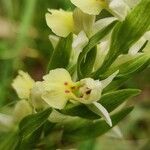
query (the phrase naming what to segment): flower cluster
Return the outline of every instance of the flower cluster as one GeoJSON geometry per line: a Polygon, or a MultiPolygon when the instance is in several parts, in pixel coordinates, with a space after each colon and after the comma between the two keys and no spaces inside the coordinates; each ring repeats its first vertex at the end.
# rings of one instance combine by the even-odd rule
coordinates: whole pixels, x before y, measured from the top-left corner
{"type": "MultiPolygon", "coordinates": [[[[117,75],[118,71],[116,72],[106,79],[101,81],[97,80],[93,80],[92,78],[86,78],[76,82],[73,82],[69,73],[67,70],[61,68],[57,68],[59,69],[51,70],[48,75],[43,76],[43,81],[39,81],[35,82],[28,74],[22,71],[19,71],[19,75],[14,80],[12,84],[13,88],[15,89],[17,93],[19,98],[22,99],[16,106],[16,111],[15,109],[16,115],[19,110],[17,109],[27,110],[27,115],[31,113],[31,108],[35,109],[33,110],[39,109],[43,109],[49,106],[55,109],[64,109],[68,102],[69,101],[73,103],[82,103],[86,105],[92,104],[99,108],[99,109],[110,126],[111,124],[111,120],[108,113],[106,109],[98,103],[95,102],[99,100],[100,100],[102,91],[114,78],[117,75]],[[23,104],[25,105],[20,105],[23,104]]],[[[23,116],[24,118],[24,113],[23,116]]]]}
{"type": "MultiPolygon", "coordinates": [[[[21,100],[16,105],[14,115],[16,119],[20,120],[26,115],[34,113],[35,111],[43,109],[47,107],[51,107],[54,109],[64,109],[69,102],[75,104],[82,103],[87,106],[90,110],[94,112],[98,109],[97,114],[103,117],[110,126],[112,126],[111,120],[107,111],[101,104],[97,102],[101,97],[103,89],[113,80],[118,73],[117,71],[104,80],[101,81],[92,79],[91,77],[85,78],[78,80],[77,76],[75,71],[72,78],[66,69],[61,68],[57,68],[50,71],[47,75],[43,76],[43,81],[35,81],[26,73],[22,71],[19,71],[19,74],[13,82],[12,85],[21,100]],[[18,115],[22,108],[22,112],[20,116],[18,115]]],[[[50,28],[56,35],[50,35],[49,37],[55,49],[58,44],[60,37],[67,37],[71,33],[73,34],[72,53],[69,66],[72,66],[76,64],[79,55],[87,44],[92,36],[99,31],[116,20],[123,21],[127,15],[138,2],[139,1],[117,0],[70,0],[77,7],[72,11],[68,11],[62,10],[48,9],[48,13],[46,13],[46,20],[47,24],[50,28]],[[114,17],[108,17],[100,20],[96,20],[96,15],[98,15],[104,8],[114,17]]],[[[150,37],[148,31],[141,39],[130,48],[128,54],[124,55],[120,55],[112,65],[112,68],[117,66],[126,61],[134,58],[140,55],[138,52],[140,48],[150,37]]],[[[93,71],[94,71],[101,67],[108,52],[111,36],[111,32],[96,46],[97,50],[97,53],[93,67],[93,71]]]]}
{"type": "MultiPolygon", "coordinates": [[[[39,147],[51,149],[59,149],[67,144],[74,145],[82,140],[92,139],[105,133],[111,129],[119,137],[123,137],[120,131],[116,125],[133,110],[134,107],[122,107],[126,100],[140,93],[139,89],[124,88],[123,83],[134,76],[138,72],[140,72],[150,65],[150,14],[149,12],[150,0],[69,0],[75,6],[67,10],[48,9],[48,11],[45,15],[47,25],[51,33],[49,36],[51,52],[49,58],[46,72],[39,81],[36,81],[26,72],[19,70],[17,76],[12,82],[12,86],[19,98],[13,109],[13,113],[9,115],[0,113],[0,124],[8,133],[8,140],[5,133],[6,139],[0,149],[9,149],[7,145],[9,138],[10,145],[10,149],[39,149],[39,147]]],[[[8,106],[11,110],[13,108],[8,106]]]]}
{"type": "MultiPolygon", "coordinates": [[[[92,75],[83,77],[82,78],[78,77],[77,70],[79,55],[83,52],[85,47],[91,42],[93,38],[97,33],[111,24],[116,21],[123,22],[127,16],[131,11],[139,2],[138,0],[71,0],[71,2],[77,7],[72,11],[58,10],[52,9],[48,9],[48,13],[46,13],[46,22],[48,26],[54,34],[49,36],[51,42],[54,49],[57,49],[60,43],[61,39],[67,39],[69,35],[73,35],[73,39],[71,42],[71,46],[69,58],[68,62],[67,67],[55,67],[50,69],[49,73],[44,76],[43,77],[42,81],[34,81],[29,75],[29,74],[19,70],[19,75],[15,78],[12,84],[18,95],[21,100],[16,105],[14,115],[16,119],[14,120],[20,120],[27,115],[31,114],[44,109],[48,107],[52,107],[55,115],[60,110],[65,109],[68,104],[71,103],[75,105],[80,105],[81,103],[86,106],[90,110],[96,114],[102,117],[112,127],[112,122],[108,112],[100,103],[101,96],[104,88],[111,83],[111,82],[117,75],[119,71],[118,69],[115,70],[118,66],[128,61],[132,60],[142,54],[141,52],[139,52],[145,43],[150,40],[150,32],[146,32],[143,36],[130,47],[127,54],[121,53],[121,55],[118,55],[112,64],[106,71],[106,75],[104,80],[100,80],[99,81],[100,77],[95,79],[92,75]],[[111,16],[97,20],[97,15],[99,15],[103,9],[107,10],[111,16]],[[72,66],[75,68],[72,74],[70,71],[70,69],[72,66]]],[[[91,74],[99,69],[103,64],[109,51],[111,41],[112,37],[112,31],[103,37],[100,41],[95,44],[96,52],[95,59],[91,70],[91,74]]],[[[142,52],[147,54],[149,53],[148,46],[145,46],[142,52]]],[[[54,60],[57,61],[62,61],[60,60],[54,60]]]]}

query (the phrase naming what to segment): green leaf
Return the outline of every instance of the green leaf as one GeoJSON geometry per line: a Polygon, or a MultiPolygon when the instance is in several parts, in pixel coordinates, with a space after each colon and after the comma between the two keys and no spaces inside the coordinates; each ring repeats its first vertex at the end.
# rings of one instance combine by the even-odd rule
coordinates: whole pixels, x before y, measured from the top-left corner
{"type": "Polygon", "coordinates": [[[118,78],[127,77],[131,76],[132,74],[132,76],[137,73],[140,72],[146,68],[147,68],[147,67],[150,63],[150,56],[146,55],[148,54],[142,54],[144,55],[140,56],[139,57],[120,66],[119,69],[120,73],[118,74],[118,78]]]}
{"type": "Polygon", "coordinates": [[[109,111],[107,112],[112,112],[114,110],[124,102],[130,98],[134,97],[135,96],[140,94],[141,92],[141,90],[137,89],[123,89],[121,90],[120,90],[112,92],[107,93],[103,95],[101,100],[99,102],[109,111]]]}
{"type": "MultiPolygon", "coordinates": [[[[79,128],[78,128],[71,130],[67,130],[68,128],[67,126],[67,129],[64,129],[63,138],[64,140],[69,141],[79,141],[86,140],[97,137],[102,135],[112,128],[108,125],[107,124],[104,120],[99,120],[94,122],[92,121],[84,121],[79,128]]],[[[129,107],[129,108],[124,109],[113,115],[111,117],[113,124],[113,128],[116,125],[125,117],[133,110],[133,107],[129,107]]],[[[79,120],[74,121],[76,122],[72,122],[72,124],[69,124],[73,126],[75,123],[79,121],[79,120]]]]}
{"type": "Polygon", "coordinates": [[[49,116],[52,110],[49,108],[41,112],[31,115],[30,115],[26,117],[20,122],[19,127],[20,130],[19,133],[22,138],[24,138],[30,135],[44,124],[47,120],[47,119],[49,116]]]}
{"type": "Polygon", "coordinates": [[[107,69],[114,61],[120,54],[126,54],[131,46],[137,41],[138,41],[143,34],[149,29],[150,25],[150,15],[149,11],[150,5],[150,1],[148,0],[141,0],[141,1],[131,12],[126,18],[123,22],[119,22],[115,27],[112,34],[111,43],[109,51],[103,64],[102,67],[97,70],[94,75],[94,78],[98,78],[100,74],[104,73],[107,69]]]}
{"type": "Polygon", "coordinates": [[[33,149],[34,149],[36,145],[37,143],[38,145],[39,139],[40,139],[43,127],[42,125],[40,128],[39,128],[35,131],[29,136],[26,136],[28,137],[23,139],[23,141],[20,137],[20,142],[19,140],[17,147],[16,145],[16,150],[25,150],[30,149],[28,150],[33,149]]]}
{"type": "Polygon", "coordinates": [[[81,66],[82,72],[84,77],[86,77],[92,72],[96,57],[97,52],[97,48],[95,47],[91,49],[87,54],[84,62],[82,62],[81,66]]]}
{"type": "MultiPolygon", "coordinates": [[[[111,92],[104,94],[98,102],[105,107],[108,112],[110,112],[114,110],[124,102],[128,99],[139,94],[140,92],[140,90],[136,89],[122,89],[124,90],[120,90],[112,92],[111,92]]],[[[67,108],[61,111],[61,113],[72,116],[77,116],[88,119],[98,119],[101,117],[91,111],[84,105],[82,104],[83,105],[72,106],[74,107],[67,108]]]]}
{"type": "Polygon", "coordinates": [[[72,44],[73,36],[74,35],[70,34],[65,38],[60,38],[59,42],[51,57],[48,67],[48,70],[47,71],[58,68],[66,68],[68,65],[70,58],[70,57],[72,50],[72,44]]]}
{"type": "Polygon", "coordinates": [[[116,21],[115,21],[103,29],[101,30],[89,39],[89,43],[85,46],[83,50],[80,54],[78,58],[77,66],[77,70],[79,79],[83,78],[84,76],[82,70],[81,64],[83,64],[84,60],[85,56],[86,58],[87,53],[91,51],[91,49],[95,47],[100,41],[102,38],[103,38],[109,33],[116,23],[116,21]]]}
{"type": "Polygon", "coordinates": [[[110,75],[117,70],[119,70],[119,74],[116,76],[119,78],[129,78],[129,76],[132,76],[138,72],[140,72],[147,67],[150,63],[150,55],[146,54],[142,54],[137,57],[133,58],[133,59],[126,62],[120,65],[118,63],[118,66],[114,67],[110,67],[110,69],[104,74],[104,78],[105,78],[110,75]]]}

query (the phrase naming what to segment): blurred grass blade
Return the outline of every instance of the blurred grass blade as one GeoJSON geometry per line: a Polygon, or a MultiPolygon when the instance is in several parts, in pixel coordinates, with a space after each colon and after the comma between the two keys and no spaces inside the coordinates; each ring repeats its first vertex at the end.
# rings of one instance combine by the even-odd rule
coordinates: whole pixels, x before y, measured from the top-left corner
{"type": "Polygon", "coordinates": [[[35,0],[26,0],[25,3],[25,7],[22,13],[21,20],[21,24],[18,32],[19,34],[18,33],[16,44],[14,48],[15,52],[15,56],[16,56],[20,55],[20,51],[22,47],[23,47],[26,42],[27,35],[29,32],[29,30],[31,23],[35,8],[37,1],[35,0]]]}

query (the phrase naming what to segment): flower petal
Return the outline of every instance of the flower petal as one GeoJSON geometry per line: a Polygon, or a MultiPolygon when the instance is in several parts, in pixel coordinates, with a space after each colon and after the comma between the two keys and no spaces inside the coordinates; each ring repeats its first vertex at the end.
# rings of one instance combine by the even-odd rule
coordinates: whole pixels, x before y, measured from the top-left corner
{"type": "Polygon", "coordinates": [[[112,11],[112,14],[118,18],[120,20],[124,20],[130,10],[129,6],[122,0],[117,1],[119,0],[111,0],[110,4],[109,2],[109,8],[111,13],[112,11]]]}
{"type": "Polygon", "coordinates": [[[49,12],[51,13],[46,13],[46,20],[47,24],[54,33],[59,36],[64,37],[68,36],[70,33],[74,31],[73,15],[72,12],[68,12],[63,10],[58,10],[50,9],[49,12]]]}
{"type": "Polygon", "coordinates": [[[140,51],[141,47],[143,46],[146,41],[147,40],[143,37],[141,37],[129,50],[129,52],[128,50],[129,55],[135,55],[139,52],[137,51],[140,51]]]}
{"type": "Polygon", "coordinates": [[[69,73],[66,69],[60,68],[52,70],[49,72],[50,73],[46,75],[42,78],[46,81],[44,82],[50,84],[55,84],[64,85],[65,81],[66,82],[72,83],[71,77],[69,73]]]}
{"type": "Polygon", "coordinates": [[[116,126],[112,128],[112,130],[116,136],[118,138],[122,139],[123,137],[123,135],[119,127],[120,126],[116,126]]]}
{"type": "Polygon", "coordinates": [[[102,4],[100,1],[94,0],[71,0],[72,3],[79,8],[85,13],[94,15],[98,15],[102,9],[101,3],[102,4]]]}
{"type": "Polygon", "coordinates": [[[119,72],[119,70],[118,70],[115,72],[107,78],[106,79],[101,81],[103,90],[107,85],[109,85],[119,72]]]}
{"type": "Polygon", "coordinates": [[[96,21],[94,25],[93,24],[93,29],[92,34],[95,34],[102,29],[110,24],[114,21],[118,19],[114,17],[108,17],[106,18],[101,19],[97,21],[96,21]]]}
{"type": "Polygon", "coordinates": [[[88,108],[95,113],[105,119],[105,121],[109,124],[107,125],[112,126],[112,122],[108,112],[107,111],[101,104],[97,102],[93,102],[91,105],[87,105],[88,108]]]}
{"type": "Polygon", "coordinates": [[[53,35],[49,35],[49,39],[51,42],[54,48],[55,49],[58,43],[60,38],[57,36],[53,35]]]}
{"type": "Polygon", "coordinates": [[[12,86],[16,91],[17,93],[19,98],[24,99],[28,99],[30,95],[30,91],[33,86],[35,82],[30,76],[29,74],[22,71],[19,71],[19,75],[13,80],[12,86]]]}
{"type": "Polygon", "coordinates": [[[101,43],[97,45],[97,53],[94,65],[94,70],[96,70],[102,66],[100,65],[102,65],[109,50],[109,41],[102,41],[101,43]]]}
{"type": "Polygon", "coordinates": [[[86,45],[87,44],[89,40],[86,35],[84,31],[82,31],[77,35],[78,36],[74,35],[74,39],[72,45],[73,49],[72,58],[71,56],[72,60],[71,58],[71,64],[74,64],[72,65],[76,64],[78,57],[80,53],[86,45]]]}
{"type": "Polygon", "coordinates": [[[62,89],[58,89],[59,88],[49,91],[44,92],[42,95],[43,100],[50,106],[56,109],[63,109],[67,103],[68,99],[67,98],[64,90],[62,89]]]}
{"type": "Polygon", "coordinates": [[[75,28],[75,33],[77,34],[83,30],[87,35],[91,35],[90,34],[92,30],[93,25],[95,21],[95,17],[94,15],[90,15],[85,13],[78,8],[76,8],[73,13],[74,24],[75,28]]]}
{"type": "Polygon", "coordinates": [[[124,0],[130,8],[132,8],[136,6],[140,1],[141,0],[124,0]]]}
{"type": "Polygon", "coordinates": [[[73,42],[72,46],[75,51],[77,51],[81,52],[84,47],[88,42],[89,40],[86,35],[84,31],[81,31],[75,38],[73,42]]]}
{"type": "Polygon", "coordinates": [[[42,109],[46,107],[47,106],[47,102],[46,104],[45,102],[42,98],[41,95],[42,97],[42,93],[46,90],[45,89],[43,82],[36,82],[34,86],[31,90],[31,102],[34,108],[37,109],[42,109]]]}

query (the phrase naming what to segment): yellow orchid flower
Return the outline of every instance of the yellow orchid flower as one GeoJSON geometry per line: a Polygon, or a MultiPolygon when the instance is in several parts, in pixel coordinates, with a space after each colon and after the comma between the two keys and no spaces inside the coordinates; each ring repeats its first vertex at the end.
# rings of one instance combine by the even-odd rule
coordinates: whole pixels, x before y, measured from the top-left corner
{"type": "Polygon", "coordinates": [[[58,109],[63,109],[67,103],[70,98],[71,98],[73,94],[72,93],[72,88],[76,87],[75,86],[75,84],[71,79],[71,77],[69,73],[64,69],[54,69],[56,70],[51,70],[48,74],[43,77],[44,81],[43,80],[43,85],[45,89],[45,92],[43,92],[41,97],[42,97],[44,101],[52,107],[58,109]]]}
{"type": "Polygon", "coordinates": [[[70,33],[74,31],[73,13],[68,11],[65,11],[61,9],[59,10],[49,9],[49,11],[48,9],[49,13],[46,13],[46,20],[47,24],[55,34],[59,36],[66,37],[70,33]]]}
{"type": "Polygon", "coordinates": [[[92,15],[98,15],[105,6],[106,8],[106,1],[104,0],[71,0],[72,3],[79,8],[84,12],[92,15]]]}
{"type": "Polygon", "coordinates": [[[39,110],[47,107],[47,103],[44,101],[43,100],[41,97],[41,96],[45,89],[44,86],[43,82],[39,81],[37,81],[34,85],[32,89],[31,90],[30,100],[33,107],[37,110],[39,110]]]}
{"type": "MultiPolygon", "coordinates": [[[[103,89],[111,82],[118,72],[119,71],[116,72],[106,79],[101,81],[97,80],[93,80],[92,78],[86,78],[81,80],[77,82],[73,82],[69,73],[67,70],[61,68],[57,68],[59,69],[52,70],[42,78],[45,80],[39,83],[39,89],[40,87],[42,92],[38,92],[38,96],[42,98],[49,106],[54,108],[57,109],[63,109],[66,105],[68,101],[82,103],[86,105],[92,110],[94,111],[95,109],[98,110],[94,113],[97,113],[98,111],[98,115],[101,115],[107,122],[110,126],[112,125],[111,120],[107,111],[102,105],[96,102],[97,101],[101,98],[101,94],[103,89]]],[[[35,93],[33,91],[33,93],[31,95],[35,93]]]]}
{"type": "Polygon", "coordinates": [[[65,11],[61,9],[60,10],[48,9],[49,13],[46,13],[46,21],[49,28],[57,35],[62,37],[66,37],[71,33],[77,34],[83,30],[86,34],[89,34],[93,25],[93,24],[95,20],[95,16],[86,14],[81,11],[82,10],[76,9],[73,12],[69,11],[65,11]]]}
{"type": "Polygon", "coordinates": [[[29,99],[30,95],[30,91],[35,83],[35,81],[31,78],[29,74],[24,72],[20,70],[18,73],[19,74],[13,81],[12,86],[16,91],[18,95],[19,98],[24,99],[29,99]]]}
{"type": "Polygon", "coordinates": [[[43,83],[44,84],[40,87],[44,89],[42,93],[42,97],[46,103],[47,103],[52,107],[56,108],[57,109],[63,109],[65,106],[68,100],[74,100],[85,104],[89,104],[93,102],[93,101],[97,101],[100,99],[103,88],[104,88],[111,82],[118,72],[115,73],[105,80],[101,81],[92,79],[93,78],[86,78],[81,80],[77,82],[73,82],[69,73],[67,70],[61,68],[57,68],[59,69],[52,70],[46,75],[42,78],[44,79],[43,83]]]}
{"type": "MultiPolygon", "coordinates": [[[[72,3],[79,8],[85,13],[92,15],[98,15],[101,11],[102,9],[106,9],[115,16],[119,19],[122,20],[125,18],[130,9],[126,2],[123,0],[71,0],[72,3]]],[[[132,1],[134,0],[130,0],[132,1]]]]}

